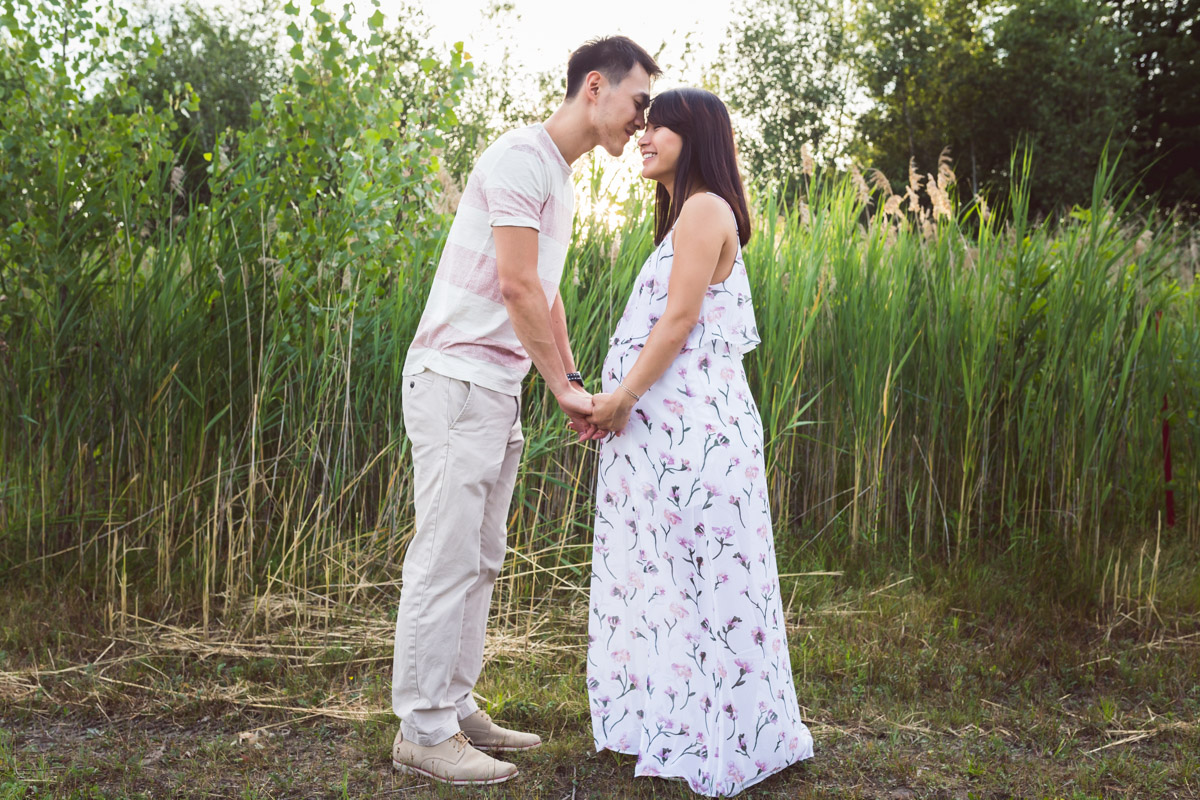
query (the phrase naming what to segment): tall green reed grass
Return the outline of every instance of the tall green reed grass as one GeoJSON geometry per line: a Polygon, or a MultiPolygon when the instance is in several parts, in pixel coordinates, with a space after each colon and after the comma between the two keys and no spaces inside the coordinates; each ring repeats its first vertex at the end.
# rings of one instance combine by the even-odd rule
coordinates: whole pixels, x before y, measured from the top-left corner
{"type": "MultiPolygon", "coordinates": [[[[282,594],[312,600],[311,606],[394,598],[412,521],[408,454],[399,405],[400,372],[449,224],[435,154],[469,70],[458,52],[444,66],[423,66],[426,117],[392,102],[367,75],[387,71],[364,49],[346,66],[318,34],[296,43],[313,49],[292,88],[261,111],[262,126],[213,153],[212,203],[177,214],[170,177],[171,153],[153,148],[167,119],[148,111],[100,131],[116,143],[136,132],[141,144],[96,170],[67,159],[26,203],[5,208],[37,236],[8,232],[0,313],[0,567],[10,579],[67,581],[107,605],[113,626],[143,612],[198,611],[206,623],[282,594]]],[[[1120,556],[1161,535],[1163,399],[1168,398],[1180,522],[1164,539],[1195,543],[1199,538],[1200,297],[1194,256],[1175,222],[1133,208],[1105,162],[1098,167],[1092,203],[1055,221],[1029,218],[1026,164],[1017,163],[1011,209],[946,206],[947,173],[911,180],[905,202],[881,181],[873,192],[856,176],[811,175],[803,197],[786,202],[766,191],[754,196],[755,235],[746,250],[762,344],[746,361],[764,422],[775,533],[789,553],[825,558],[962,561],[1001,554],[1092,577],[1097,590],[1118,594],[1120,556]]],[[[500,614],[517,612],[553,592],[586,586],[595,449],[574,444],[538,379],[525,387],[526,454],[511,509],[509,559],[496,597],[500,614]]],[[[619,226],[600,216],[577,218],[562,290],[580,367],[595,376],[635,275],[653,245],[649,194],[641,186],[625,196],[619,226]]],[[[596,171],[580,190],[600,198],[611,191],[596,171]]]]}
{"type": "MultiPolygon", "coordinates": [[[[744,254],[753,278],[762,344],[747,362],[763,416],[777,536],[799,550],[955,560],[1010,551],[1030,561],[1061,557],[1061,569],[1100,569],[1113,548],[1155,533],[1162,499],[1161,404],[1170,398],[1180,524],[1166,536],[1195,541],[1197,430],[1182,409],[1194,408],[1200,379],[1196,284],[1187,285],[1168,232],[1142,223],[1111,197],[1110,171],[1100,170],[1094,207],[1035,227],[1017,206],[1007,221],[966,211],[928,227],[866,207],[850,180],[815,180],[803,209],[760,196],[756,205],[757,232],[744,254]]],[[[160,234],[131,264],[107,251],[79,264],[57,314],[70,324],[10,326],[3,435],[5,557],[9,567],[35,562],[111,603],[114,622],[143,603],[197,605],[206,619],[241,599],[296,592],[336,603],[393,590],[412,523],[408,457],[398,405],[400,370],[436,261],[446,220],[432,221],[408,259],[380,273],[350,262],[301,286],[295,270],[283,269],[281,235],[270,236],[264,199],[242,191],[195,212],[182,232],[160,234]],[[304,297],[301,313],[286,299],[304,297]]],[[[510,559],[497,602],[514,611],[552,590],[585,584],[594,450],[572,443],[539,380],[525,386],[527,448],[510,518],[510,559]]],[[[646,194],[634,193],[625,205],[626,224],[613,231],[597,219],[578,219],[563,289],[580,366],[593,373],[652,238],[646,194]]]]}

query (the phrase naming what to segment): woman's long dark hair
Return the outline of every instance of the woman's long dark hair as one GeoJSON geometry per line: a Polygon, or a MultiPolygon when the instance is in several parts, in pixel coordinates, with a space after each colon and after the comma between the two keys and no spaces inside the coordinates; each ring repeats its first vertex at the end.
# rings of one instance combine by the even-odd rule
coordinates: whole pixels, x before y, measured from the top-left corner
{"type": "Polygon", "coordinates": [[[686,88],[667,91],[654,98],[648,114],[648,123],[669,128],[683,139],[676,168],[672,194],[660,183],[656,192],[655,219],[655,245],[661,243],[677,219],[683,204],[696,186],[703,185],[726,201],[734,211],[740,243],[744,246],[750,238],[751,224],[742,183],[736,161],[736,150],[730,118],[724,103],[714,94],[702,89],[686,88]]]}

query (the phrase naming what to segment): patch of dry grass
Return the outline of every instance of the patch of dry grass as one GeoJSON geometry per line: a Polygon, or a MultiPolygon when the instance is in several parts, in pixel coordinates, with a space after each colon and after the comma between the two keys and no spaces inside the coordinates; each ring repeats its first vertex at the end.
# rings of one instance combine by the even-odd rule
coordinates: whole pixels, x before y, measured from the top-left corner
{"type": "MultiPolygon", "coordinates": [[[[746,796],[802,798],[1200,797],[1200,615],[1163,602],[1158,615],[1079,612],[1030,593],[1008,574],[982,570],[892,576],[857,585],[838,574],[785,577],[794,670],[801,702],[817,743],[816,758],[752,789],[746,796]]],[[[392,772],[387,754],[396,723],[389,713],[391,613],[380,604],[342,604],[278,595],[267,602],[245,601],[226,627],[126,617],[112,635],[81,636],[58,627],[88,622],[88,612],[61,598],[10,590],[0,620],[4,634],[0,667],[0,797],[186,796],[235,797],[452,797],[458,793],[392,772]]],[[[593,751],[582,676],[586,625],[581,593],[570,592],[522,612],[510,611],[490,634],[479,699],[498,719],[542,733],[545,747],[519,758],[521,777],[484,795],[523,798],[687,797],[679,785],[632,777],[632,759],[593,751]]]]}

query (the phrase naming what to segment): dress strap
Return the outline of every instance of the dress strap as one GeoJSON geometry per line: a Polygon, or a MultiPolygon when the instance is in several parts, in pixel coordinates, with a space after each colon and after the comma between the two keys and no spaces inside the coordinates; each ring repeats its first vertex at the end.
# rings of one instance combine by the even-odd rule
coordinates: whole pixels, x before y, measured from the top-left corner
{"type": "Polygon", "coordinates": [[[709,191],[705,193],[716,197],[726,204],[734,218],[735,227],[735,231],[738,231],[737,218],[736,214],[727,200],[720,195],[714,192],[709,191]]]}

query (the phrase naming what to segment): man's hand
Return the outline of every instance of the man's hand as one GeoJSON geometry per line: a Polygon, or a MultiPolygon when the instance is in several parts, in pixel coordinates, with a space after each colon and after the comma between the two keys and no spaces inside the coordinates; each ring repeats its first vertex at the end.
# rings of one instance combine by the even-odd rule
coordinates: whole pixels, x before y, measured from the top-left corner
{"type": "Polygon", "coordinates": [[[592,397],[593,411],[587,420],[597,427],[604,430],[619,433],[623,431],[628,422],[629,416],[634,404],[633,398],[624,394],[597,394],[592,397]]]}
{"type": "Polygon", "coordinates": [[[556,397],[559,406],[568,416],[570,420],[567,426],[579,434],[579,442],[594,440],[606,435],[606,431],[599,429],[587,419],[593,410],[592,395],[572,384],[568,390],[556,397]]]}

